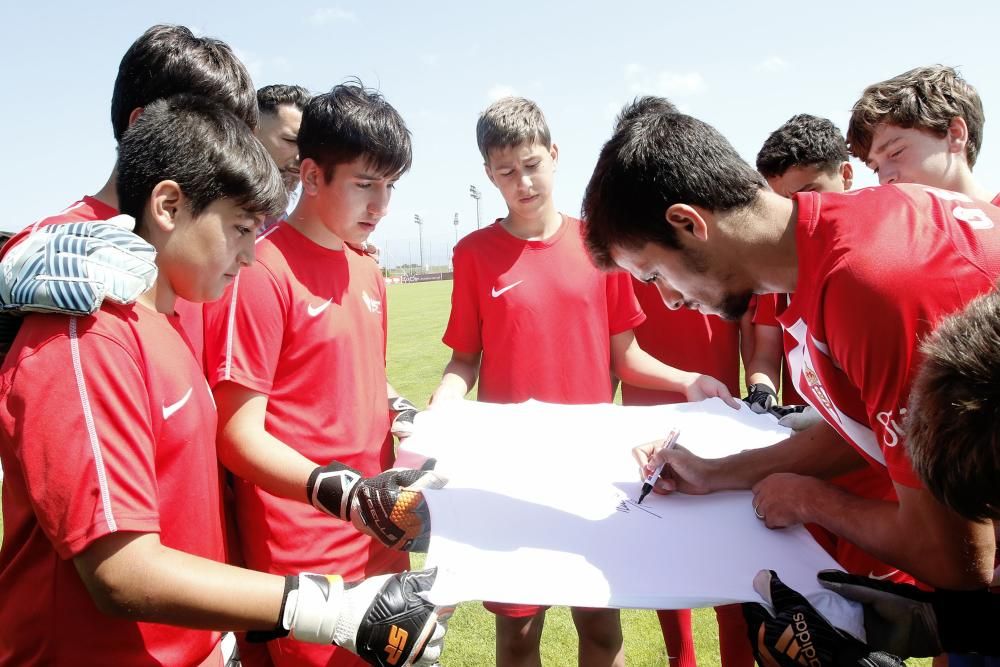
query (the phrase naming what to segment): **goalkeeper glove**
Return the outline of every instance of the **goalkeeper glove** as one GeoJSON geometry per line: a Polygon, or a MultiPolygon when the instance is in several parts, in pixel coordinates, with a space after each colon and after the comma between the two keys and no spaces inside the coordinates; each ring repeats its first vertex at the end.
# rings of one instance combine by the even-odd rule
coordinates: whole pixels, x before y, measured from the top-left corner
{"type": "Polygon", "coordinates": [[[773,608],[773,612],[763,605],[756,603],[745,603],[742,608],[754,654],[758,664],[773,667],[904,667],[904,662],[896,656],[881,652],[876,652],[852,636],[834,627],[822,617],[802,595],[784,585],[774,571],[761,570],[754,579],[754,588],[773,608]]]}
{"type": "Polygon", "coordinates": [[[406,551],[426,551],[430,533],[430,517],[421,490],[441,488],[448,480],[430,470],[420,470],[400,468],[391,469],[371,478],[364,478],[360,472],[338,462],[334,462],[326,466],[317,467],[311,474],[307,484],[307,496],[315,507],[331,515],[350,522],[360,531],[373,537],[388,547],[406,551]]]}
{"type": "Polygon", "coordinates": [[[84,315],[96,312],[104,298],[123,304],[132,303],[155,282],[157,274],[154,248],[131,231],[134,225],[132,218],[122,215],[108,221],[67,223],[40,228],[8,251],[0,263],[0,308],[6,311],[34,311],[84,315]]]}
{"type": "Polygon", "coordinates": [[[286,577],[285,593],[276,629],[270,632],[249,632],[247,638],[251,641],[264,641],[291,635],[294,639],[311,643],[334,644],[347,649],[371,664],[382,667],[427,666],[437,665],[442,650],[447,621],[454,608],[437,608],[425,599],[436,577],[436,569],[371,577],[358,583],[345,585],[341,577],[307,574],[286,577]]]}
{"type": "Polygon", "coordinates": [[[742,399],[751,409],[754,413],[763,414],[779,403],[774,389],[764,383],[756,383],[748,386],[748,395],[742,399]]]}
{"type": "Polygon", "coordinates": [[[408,437],[413,433],[414,422],[415,418],[419,411],[416,406],[407,399],[400,396],[389,399],[389,411],[394,414],[391,426],[391,431],[393,435],[400,439],[408,437]]]}
{"type": "Polygon", "coordinates": [[[906,657],[921,657],[934,656],[943,652],[1000,655],[1000,639],[995,631],[1000,621],[1000,597],[984,589],[969,591],[923,591],[913,586],[878,580],[831,570],[820,572],[818,578],[823,586],[847,598],[863,603],[867,640],[872,646],[906,657]]]}

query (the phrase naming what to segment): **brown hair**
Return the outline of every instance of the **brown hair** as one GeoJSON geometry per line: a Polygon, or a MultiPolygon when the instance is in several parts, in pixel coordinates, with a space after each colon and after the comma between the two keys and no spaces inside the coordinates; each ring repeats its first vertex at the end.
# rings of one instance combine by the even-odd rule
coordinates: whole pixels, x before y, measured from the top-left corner
{"type": "Polygon", "coordinates": [[[478,146],[484,160],[488,162],[488,153],[490,149],[511,147],[526,143],[538,143],[551,149],[551,135],[545,118],[537,104],[530,100],[520,97],[504,97],[492,104],[480,114],[476,128],[478,146]]]}
{"type": "Polygon", "coordinates": [[[994,291],[970,301],[965,309],[943,320],[921,347],[925,359],[912,387],[906,423],[908,452],[914,469],[924,484],[938,500],[969,520],[1000,519],[1000,353],[1000,293],[994,291]]]}
{"type": "Polygon", "coordinates": [[[969,128],[966,154],[969,167],[974,167],[982,142],[982,135],[985,119],[981,100],[976,90],[961,77],[954,68],[942,65],[915,68],[887,80],[868,86],[854,106],[846,137],[851,154],[867,163],[875,128],[884,122],[906,128],[916,128],[932,132],[941,137],[945,136],[952,119],[962,117],[969,128]]]}

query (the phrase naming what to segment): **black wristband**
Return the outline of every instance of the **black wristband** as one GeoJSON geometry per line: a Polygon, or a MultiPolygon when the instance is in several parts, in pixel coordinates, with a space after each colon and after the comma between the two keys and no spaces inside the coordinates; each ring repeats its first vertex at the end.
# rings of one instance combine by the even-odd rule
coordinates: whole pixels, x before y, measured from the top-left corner
{"type": "Polygon", "coordinates": [[[286,575],[285,580],[284,591],[277,621],[274,629],[269,631],[263,631],[251,630],[246,633],[246,640],[253,643],[261,643],[281,638],[287,637],[291,629],[284,626],[285,613],[286,607],[290,593],[298,588],[298,577],[293,575],[286,575]]]}

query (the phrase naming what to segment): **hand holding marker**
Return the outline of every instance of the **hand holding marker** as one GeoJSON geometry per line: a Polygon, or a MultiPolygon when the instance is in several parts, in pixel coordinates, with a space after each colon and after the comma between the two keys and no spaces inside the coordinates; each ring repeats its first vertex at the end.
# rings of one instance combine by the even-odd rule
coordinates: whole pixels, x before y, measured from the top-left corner
{"type": "MultiPolygon", "coordinates": [[[[664,467],[666,462],[663,462],[647,477],[642,486],[639,498],[636,504],[640,504],[643,500],[652,490],[656,481],[660,476],[664,467]]],[[[664,446],[661,451],[674,447],[679,436],[679,429],[672,429],[664,442],[664,446]]]]}

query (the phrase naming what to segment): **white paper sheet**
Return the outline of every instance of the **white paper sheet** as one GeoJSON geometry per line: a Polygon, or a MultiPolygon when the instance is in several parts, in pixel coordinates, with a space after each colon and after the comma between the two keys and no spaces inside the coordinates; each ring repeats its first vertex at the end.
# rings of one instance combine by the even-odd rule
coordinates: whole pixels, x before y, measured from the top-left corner
{"type": "Polygon", "coordinates": [[[784,582],[803,593],[835,624],[862,637],[860,608],[818,586],[814,573],[838,566],[801,527],[770,531],[754,515],[749,492],[729,492],[700,496],[649,494],[641,506],[634,504],[642,484],[630,450],[636,445],[664,437],[671,427],[681,428],[680,444],[705,457],[713,458],[768,445],[788,436],[772,417],[730,408],[717,398],[699,403],[649,407],[563,406],[534,402],[503,406],[460,400],[419,414],[413,436],[406,441],[396,465],[415,466],[425,457],[437,458],[437,468],[451,478],[446,488],[426,493],[433,531],[426,565],[440,569],[431,596],[440,605],[469,600],[622,608],[692,608],[760,599],[752,588],[753,575],[760,569],[775,569],[784,582]]]}

